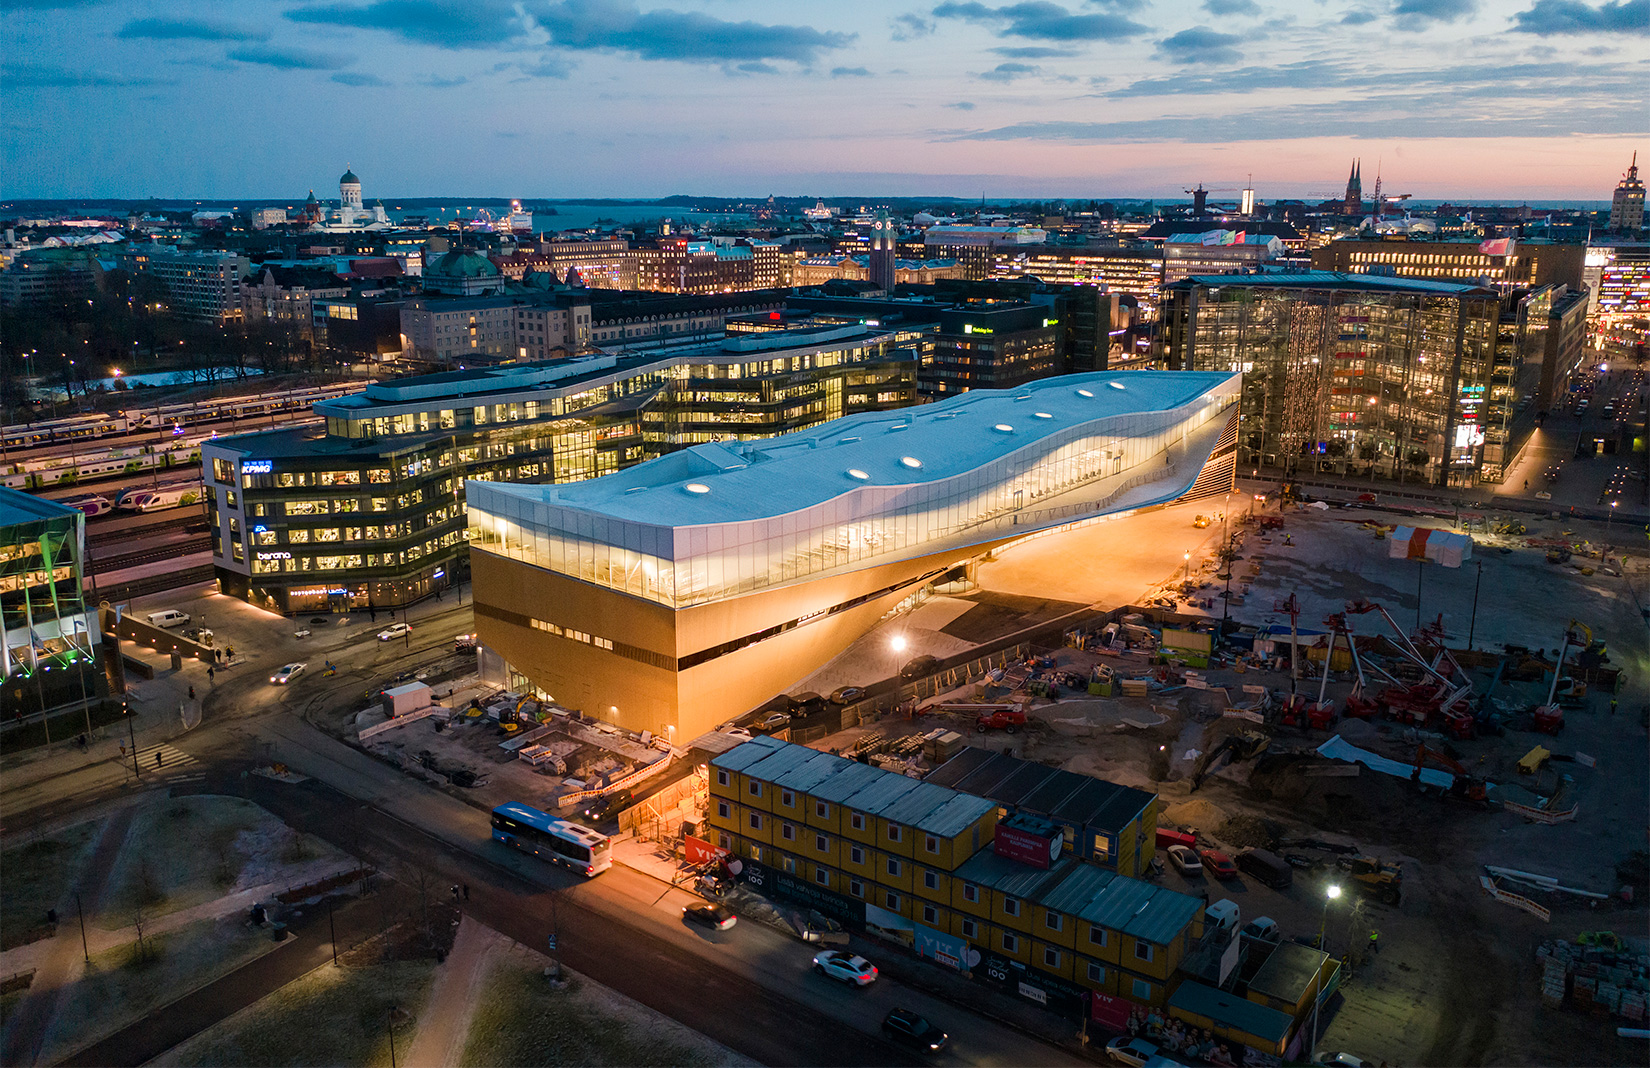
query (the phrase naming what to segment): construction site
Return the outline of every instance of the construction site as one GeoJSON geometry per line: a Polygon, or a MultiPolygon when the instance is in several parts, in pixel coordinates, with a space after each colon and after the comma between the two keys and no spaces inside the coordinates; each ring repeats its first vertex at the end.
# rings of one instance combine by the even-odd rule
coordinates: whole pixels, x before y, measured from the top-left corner
{"type": "MultiPolygon", "coordinates": [[[[793,739],[922,778],[967,746],[991,749],[1158,794],[1158,840],[1230,857],[1261,850],[1283,860],[1294,875],[1282,891],[1249,876],[1184,871],[1160,849],[1152,876],[1177,889],[1235,903],[1244,922],[1261,916],[1346,962],[1349,979],[1323,1007],[1318,1046],[1397,1064],[1636,1063],[1643,1038],[1618,1037],[1643,1029],[1649,965],[1645,812],[1650,809],[1644,597],[1650,558],[1607,549],[1598,534],[1552,520],[1386,514],[1371,507],[1261,505],[1253,516],[1185,515],[1204,543],[1134,604],[1088,615],[1052,640],[1024,642],[906,684],[895,697],[793,720],[777,728],[793,739]]],[[[1014,548],[980,572],[1040,573],[1049,598],[1089,562],[1062,564],[1052,541],[1014,548]]],[[[917,621],[949,614],[931,601],[879,637],[914,651],[951,652],[917,621]]],[[[839,661],[805,685],[817,691],[848,680],[853,665],[839,661]]]]}

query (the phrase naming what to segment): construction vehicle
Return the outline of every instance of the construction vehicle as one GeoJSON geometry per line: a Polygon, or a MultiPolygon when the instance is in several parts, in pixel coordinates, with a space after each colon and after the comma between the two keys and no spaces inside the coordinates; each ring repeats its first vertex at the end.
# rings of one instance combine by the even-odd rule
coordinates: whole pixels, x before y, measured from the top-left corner
{"type": "Polygon", "coordinates": [[[1429,760],[1451,772],[1454,778],[1446,792],[1448,796],[1480,804],[1488,804],[1487,788],[1484,780],[1471,774],[1455,758],[1444,752],[1432,749],[1422,743],[1417,746],[1411,781],[1419,786],[1421,782],[1421,772],[1429,760]]]}
{"type": "Polygon", "coordinates": [[[1349,878],[1364,892],[1376,897],[1384,903],[1395,906],[1401,902],[1402,876],[1401,865],[1385,863],[1378,858],[1361,856],[1339,857],[1336,864],[1348,873],[1349,878]]]}
{"type": "Polygon", "coordinates": [[[1271,737],[1258,731],[1245,731],[1238,734],[1228,736],[1201,756],[1191,777],[1190,792],[1196,792],[1209,772],[1214,769],[1221,757],[1229,753],[1231,763],[1254,758],[1269,748],[1271,737]]]}
{"type": "Polygon", "coordinates": [[[1028,718],[1022,709],[998,709],[979,714],[976,719],[974,728],[977,733],[1000,729],[1010,734],[1016,733],[1018,729],[1026,724],[1028,718]]]}
{"type": "MultiPolygon", "coordinates": [[[[1564,678],[1566,657],[1572,645],[1591,651],[1595,645],[1591,629],[1573,618],[1567,627],[1553,667],[1553,676],[1546,702],[1533,710],[1533,728],[1538,732],[1556,736],[1564,728],[1564,713],[1561,703],[1575,706],[1585,695],[1585,684],[1573,679],[1564,678]],[[1559,699],[1561,682],[1569,682],[1563,703],[1559,699]]],[[[1597,642],[1597,655],[1603,656],[1603,642],[1597,642]]]]}

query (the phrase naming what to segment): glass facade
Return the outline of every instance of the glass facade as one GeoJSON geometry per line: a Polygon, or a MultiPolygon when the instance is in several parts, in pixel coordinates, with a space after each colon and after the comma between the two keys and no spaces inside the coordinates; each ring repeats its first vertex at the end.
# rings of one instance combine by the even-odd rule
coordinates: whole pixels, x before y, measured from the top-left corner
{"type": "Polygon", "coordinates": [[[0,659],[4,680],[0,693],[0,709],[7,719],[98,695],[95,622],[83,593],[84,514],[79,510],[0,487],[0,618],[3,622],[0,659]]]}
{"type": "Polygon", "coordinates": [[[208,443],[202,456],[219,578],[226,591],[283,612],[363,609],[411,603],[459,582],[466,568],[465,481],[572,482],[599,477],[696,442],[769,437],[848,414],[905,407],[916,401],[916,355],[888,332],[860,331],[850,340],[743,352],[703,345],[676,356],[599,360],[595,370],[530,389],[465,394],[485,378],[396,380],[406,400],[322,405],[327,434],[319,439],[286,430],[208,443]]]}
{"type": "MultiPolygon", "coordinates": [[[[985,462],[931,481],[889,485],[870,484],[865,470],[781,460],[767,476],[777,484],[789,478],[828,487],[828,499],[781,514],[765,514],[745,484],[736,493],[755,512],[725,522],[680,524],[637,521],[640,508],[668,518],[682,496],[722,492],[712,476],[684,484],[674,479],[620,494],[621,507],[603,514],[599,502],[564,505],[504,488],[475,487],[470,510],[471,540],[478,548],[671,607],[691,607],[846,568],[876,566],[1002,537],[1005,529],[1031,531],[1095,511],[1140,482],[1161,479],[1177,445],[1198,465],[1225,423],[1223,415],[1237,399],[1238,378],[1202,375],[1195,397],[1172,408],[1068,421],[1021,408],[1014,416],[1022,430],[1003,422],[983,432],[1002,434],[1006,446],[985,462]],[[1083,490],[1081,505],[1059,499],[1074,490],[1083,490]],[[1039,419],[1050,421],[1050,432],[1038,433],[1039,419]]],[[[897,446],[912,474],[924,465],[915,455],[944,449],[945,421],[962,405],[984,400],[984,394],[973,394],[914,413],[897,446]]],[[[1065,383],[1094,381],[1098,376],[1074,376],[1040,383],[1083,395],[1065,383]]],[[[817,431],[798,444],[834,463],[832,446],[812,447],[817,431]]],[[[752,450],[790,448],[784,438],[752,450]]],[[[830,435],[862,433],[853,424],[830,435]]]]}
{"type": "Polygon", "coordinates": [[[1343,285],[1344,276],[1316,274],[1262,279],[1202,276],[1168,288],[1165,309],[1167,356],[1170,367],[1244,372],[1240,463],[1435,484],[1497,481],[1533,425],[1543,340],[1534,309],[1520,310],[1504,325],[1501,298],[1490,290],[1439,283],[1398,283],[1387,286],[1374,279],[1343,285]]]}

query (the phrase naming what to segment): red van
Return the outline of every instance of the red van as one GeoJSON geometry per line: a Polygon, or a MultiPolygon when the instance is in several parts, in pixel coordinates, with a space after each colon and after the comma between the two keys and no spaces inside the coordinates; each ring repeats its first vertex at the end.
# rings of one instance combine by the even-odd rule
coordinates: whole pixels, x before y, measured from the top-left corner
{"type": "Polygon", "coordinates": [[[1196,851],[1196,839],[1194,835],[1159,827],[1156,832],[1156,847],[1164,849],[1174,845],[1182,845],[1196,851]]]}

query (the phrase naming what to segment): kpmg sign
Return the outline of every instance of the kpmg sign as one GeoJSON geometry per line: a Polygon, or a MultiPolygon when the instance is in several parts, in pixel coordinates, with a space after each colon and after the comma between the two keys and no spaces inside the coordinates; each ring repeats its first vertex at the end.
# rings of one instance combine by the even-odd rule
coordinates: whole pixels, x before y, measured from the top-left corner
{"type": "Polygon", "coordinates": [[[242,474],[267,474],[272,472],[272,460],[247,460],[242,462],[241,467],[242,474]]]}

